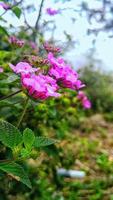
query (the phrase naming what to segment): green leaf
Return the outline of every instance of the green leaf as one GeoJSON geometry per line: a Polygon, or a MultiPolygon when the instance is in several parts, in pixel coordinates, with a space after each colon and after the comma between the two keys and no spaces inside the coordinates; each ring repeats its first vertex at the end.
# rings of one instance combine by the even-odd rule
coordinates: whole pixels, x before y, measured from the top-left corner
{"type": "Polygon", "coordinates": [[[57,142],[55,139],[48,138],[40,136],[38,137],[36,137],[34,143],[34,147],[39,147],[51,145],[57,142]]]}
{"type": "Polygon", "coordinates": [[[29,158],[31,151],[27,150],[29,149],[23,148],[21,150],[21,157],[24,158],[29,158]]]}
{"type": "Polygon", "coordinates": [[[3,100],[5,101],[0,101],[0,109],[4,107],[14,107],[14,105],[10,102],[7,100],[3,100]]]}
{"type": "Polygon", "coordinates": [[[19,18],[20,18],[21,14],[21,9],[18,7],[13,7],[12,10],[15,15],[19,18]]]}
{"type": "Polygon", "coordinates": [[[2,59],[2,61],[6,60],[5,61],[9,59],[11,59],[12,54],[13,53],[8,51],[2,50],[0,50],[0,59],[1,57],[0,62],[2,59]]]}
{"type": "Polygon", "coordinates": [[[14,75],[9,76],[5,82],[8,83],[12,83],[20,79],[19,78],[18,76],[14,74],[14,75]]]}
{"type": "Polygon", "coordinates": [[[34,142],[35,138],[35,136],[32,130],[28,128],[26,128],[23,133],[23,143],[24,141],[25,148],[31,150],[31,148],[34,142]]]}
{"type": "Polygon", "coordinates": [[[5,163],[0,163],[0,170],[1,170],[9,174],[14,178],[19,181],[23,183],[30,188],[32,187],[31,184],[31,183],[26,172],[25,171],[21,166],[21,165],[18,164],[14,162],[9,162],[5,163]]]}
{"type": "Polygon", "coordinates": [[[7,31],[4,27],[0,26],[0,33],[6,34],[8,37],[9,35],[7,31]]]}
{"type": "Polygon", "coordinates": [[[0,121],[0,141],[5,145],[8,147],[11,147],[9,148],[13,149],[22,142],[22,136],[20,132],[16,127],[9,123],[5,121],[1,120],[0,121]]]}

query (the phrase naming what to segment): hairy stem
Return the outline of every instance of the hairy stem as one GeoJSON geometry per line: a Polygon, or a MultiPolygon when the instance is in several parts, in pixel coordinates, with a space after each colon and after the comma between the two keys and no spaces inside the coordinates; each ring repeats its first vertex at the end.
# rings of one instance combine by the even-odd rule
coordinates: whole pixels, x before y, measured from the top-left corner
{"type": "Polygon", "coordinates": [[[18,122],[17,127],[19,127],[23,119],[27,109],[29,98],[28,96],[27,99],[26,99],[23,111],[18,122]]]}

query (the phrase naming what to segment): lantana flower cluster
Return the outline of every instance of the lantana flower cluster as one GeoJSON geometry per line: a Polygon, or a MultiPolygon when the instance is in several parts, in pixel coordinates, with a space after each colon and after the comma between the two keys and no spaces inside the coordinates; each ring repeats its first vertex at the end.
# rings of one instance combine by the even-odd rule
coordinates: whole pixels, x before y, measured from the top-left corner
{"type": "Polygon", "coordinates": [[[35,42],[31,41],[29,43],[24,40],[20,39],[13,35],[9,37],[8,40],[11,45],[17,47],[21,48],[27,44],[28,46],[29,44],[29,47],[33,49],[35,53],[36,51],[36,54],[39,50],[35,42]]]}
{"type": "Polygon", "coordinates": [[[24,40],[21,40],[14,36],[11,36],[9,39],[9,43],[16,46],[21,48],[22,47],[24,46],[25,42],[24,40]]]}
{"type": "Polygon", "coordinates": [[[47,42],[46,41],[43,45],[44,49],[48,52],[56,53],[60,53],[61,51],[62,50],[58,47],[56,47],[52,45],[47,42]]]}
{"type": "Polygon", "coordinates": [[[84,84],[78,79],[79,77],[77,72],[75,71],[68,65],[64,62],[64,59],[60,58],[58,58],[58,59],[54,57],[52,53],[49,53],[48,55],[48,59],[50,63],[50,67],[51,65],[49,72],[48,72],[50,76],[54,77],[57,81],[61,83],[63,87],[68,88],[75,90],[78,90],[84,87],[86,85],[84,84]]]}
{"type": "MultiPolygon", "coordinates": [[[[61,96],[60,89],[65,88],[70,88],[70,89],[78,91],[85,86],[79,79],[78,73],[73,69],[72,70],[71,66],[66,63],[65,62],[63,58],[58,58],[54,57],[53,53],[49,52],[47,58],[49,67],[46,73],[40,68],[35,68],[31,66],[32,65],[26,62],[20,62],[15,66],[11,64],[9,65],[10,67],[14,72],[15,73],[20,75],[22,87],[27,90],[29,96],[30,96],[35,99],[44,100],[50,97],[57,97],[61,96]]],[[[90,108],[90,106],[88,104],[88,100],[85,96],[79,95],[83,93],[78,93],[78,99],[82,101],[82,105],[86,108],[90,108]]]]}

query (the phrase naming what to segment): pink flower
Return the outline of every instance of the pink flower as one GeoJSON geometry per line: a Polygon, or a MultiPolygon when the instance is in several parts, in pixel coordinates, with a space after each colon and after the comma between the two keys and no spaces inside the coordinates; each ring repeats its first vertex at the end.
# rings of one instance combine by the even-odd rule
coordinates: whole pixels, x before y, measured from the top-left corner
{"type": "Polygon", "coordinates": [[[51,66],[50,70],[49,71],[49,75],[55,78],[58,82],[60,81],[63,86],[64,87],[76,90],[80,89],[85,86],[78,78],[78,73],[74,70],[68,65],[66,64],[62,58],[57,58],[57,59],[52,55],[54,54],[50,53],[48,55],[48,59],[51,66]]]}
{"type": "Polygon", "coordinates": [[[14,36],[11,36],[9,39],[9,41],[10,43],[19,47],[20,47],[24,46],[25,42],[24,41],[19,39],[14,36]]]}
{"type": "Polygon", "coordinates": [[[50,14],[48,15],[53,16],[59,13],[59,10],[54,9],[50,8],[47,8],[46,10],[47,14],[50,14]]]}
{"type": "Polygon", "coordinates": [[[79,91],[77,98],[81,101],[84,108],[86,109],[90,109],[91,107],[91,103],[83,91],[79,91]]]}
{"type": "Polygon", "coordinates": [[[26,74],[33,73],[39,70],[38,68],[31,68],[33,67],[29,64],[25,62],[19,62],[15,67],[13,64],[9,64],[10,68],[17,74],[23,74],[21,73],[26,74]]]}
{"type": "Polygon", "coordinates": [[[29,95],[36,99],[44,100],[48,98],[49,97],[58,97],[61,95],[55,91],[59,90],[58,89],[58,85],[57,85],[55,80],[49,76],[48,75],[44,75],[40,74],[38,75],[31,75],[31,76],[29,75],[25,76],[27,75],[22,75],[22,83],[23,87],[27,89],[29,93],[29,95]]]}
{"type": "Polygon", "coordinates": [[[90,109],[91,107],[91,102],[86,98],[85,97],[82,101],[82,104],[85,109],[90,109]]]}
{"type": "Polygon", "coordinates": [[[32,41],[30,41],[29,44],[32,49],[33,49],[34,53],[38,54],[37,53],[39,52],[39,48],[38,48],[36,43],[32,41]]]}
{"type": "Polygon", "coordinates": [[[31,41],[29,43],[31,47],[31,48],[36,49],[37,49],[37,46],[35,42],[31,41]]]}
{"type": "Polygon", "coordinates": [[[47,42],[46,41],[43,45],[45,50],[48,52],[59,53],[61,52],[61,49],[58,47],[56,47],[52,45],[47,42]]]}
{"type": "Polygon", "coordinates": [[[11,8],[10,5],[7,4],[3,2],[0,2],[0,6],[4,9],[7,10],[11,8]]]}
{"type": "Polygon", "coordinates": [[[0,72],[1,74],[4,70],[1,66],[0,68],[0,72]]]}

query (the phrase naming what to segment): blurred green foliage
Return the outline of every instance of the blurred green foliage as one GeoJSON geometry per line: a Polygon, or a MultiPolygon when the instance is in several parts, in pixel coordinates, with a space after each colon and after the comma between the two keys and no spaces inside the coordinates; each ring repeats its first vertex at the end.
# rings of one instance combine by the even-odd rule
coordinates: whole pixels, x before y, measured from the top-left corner
{"type": "Polygon", "coordinates": [[[88,66],[87,66],[80,70],[81,76],[83,81],[86,83],[87,87],[87,94],[88,94],[90,98],[92,103],[92,107],[93,111],[98,112],[112,112],[113,108],[113,75],[112,73],[102,72],[101,70],[97,69],[95,69],[95,64],[93,64],[88,66]]]}

